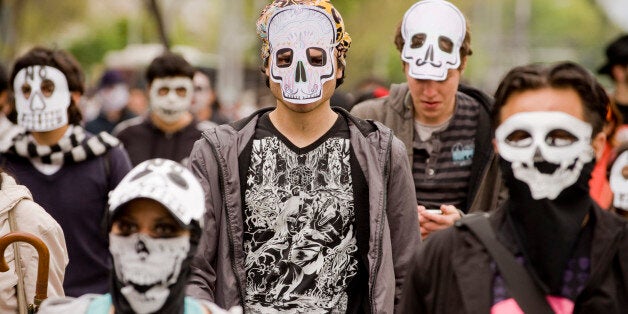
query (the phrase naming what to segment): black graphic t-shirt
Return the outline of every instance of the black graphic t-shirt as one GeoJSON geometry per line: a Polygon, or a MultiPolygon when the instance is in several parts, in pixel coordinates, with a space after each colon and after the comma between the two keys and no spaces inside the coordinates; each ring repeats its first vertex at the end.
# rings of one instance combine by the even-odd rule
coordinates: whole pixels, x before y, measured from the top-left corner
{"type": "MultiPolygon", "coordinates": [[[[356,180],[356,171],[352,171],[352,156],[346,119],[340,117],[329,131],[314,143],[299,149],[279,133],[265,113],[259,120],[250,148],[247,170],[243,175],[244,207],[243,214],[246,282],[245,311],[256,313],[280,312],[284,313],[323,312],[343,313],[347,311],[350,298],[348,290],[360,271],[365,268],[360,256],[357,231],[365,225],[356,222],[354,184],[357,180],[360,190],[366,190],[364,175],[356,180]]],[[[361,207],[364,201],[358,201],[361,207]]]]}

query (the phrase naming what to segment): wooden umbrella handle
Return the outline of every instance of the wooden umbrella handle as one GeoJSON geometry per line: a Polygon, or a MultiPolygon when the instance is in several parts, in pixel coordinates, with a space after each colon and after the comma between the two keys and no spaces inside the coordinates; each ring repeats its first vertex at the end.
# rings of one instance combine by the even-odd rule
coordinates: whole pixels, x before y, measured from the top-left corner
{"type": "Polygon", "coordinates": [[[47,290],[49,270],[49,251],[45,243],[41,239],[34,235],[29,233],[16,231],[8,233],[0,238],[0,272],[5,272],[9,270],[9,267],[5,260],[4,253],[5,249],[11,244],[19,241],[31,244],[38,251],[38,267],[36,283],[36,291],[34,299],[35,306],[38,307],[41,302],[47,298],[47,290]]]}

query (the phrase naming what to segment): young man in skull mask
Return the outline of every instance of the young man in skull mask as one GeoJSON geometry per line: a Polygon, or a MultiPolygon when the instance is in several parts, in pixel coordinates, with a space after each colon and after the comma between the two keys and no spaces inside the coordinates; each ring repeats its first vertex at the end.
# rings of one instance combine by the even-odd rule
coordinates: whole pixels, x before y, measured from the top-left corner
{"type": "MultiPolygon", "coordinates": [[[[174,161],[163,159],[152,159],[142,163],[130,171],[110,195],[108,212],[106,224],[108,228],[110,244],[109,248],[113,261],[113,271],[109,293],[102,295],[91,294],[76,298],[49,299],[44,302],[39,312],[43,314],[66,313],[134,313],[187,314],[228,313],[212,303],[185,297],[185,285],[190,272],[189,263],[197,247],[202,230],[202,218],[205,211],[203,191],[199,183],[190,171],[174,161]]],[[[241,313],[240,308],[235,308],[229,313],[241,313]]]]}
{"type": "Polygon", "coordinates": [[[84,90],[82,69],[74,57],[65,51],[36,47],[17,59],[10,77],[15,98],[16,122],[27,131],[13,138],[11,145],[0,155],[0,164],[22,184],[29,188],[35,201],[43,207],[61,226],[64,232],[70,262],[66,270],[64,288],[66,295],[76,296],[88,293],[102,293],[106,291],[110,265],[107,250],[107,239],[103,236],[101,226],[108,194],[131,168],[127,153],[116,138],[104,132],[94,135],[81,128],[81,114],[77,105],[84,90]]]}
{"type": "Polygon", "coordinates": [[[331,109],[329,99],[344,75],[346,54],[350,41],[339,12],[326,0],[276,1],[267,6],[258,20],[258,32],[262,40],[262,56],[271,91],[276,99],[276,107],[262,110],[242,120],[206,131],[192,150],[190,166],[205,190],[207,208],[205,232],[194,260],[188,293],[198,298],[210,300],[224,308],[242,304],[246,312],[393,312],[413,247],[419,244],[416,207],[410,171],[402,143],[383,124],[357,119],[341,109],[331,109]]]}
{"type": "Polygon", "coordinates": [[[146,71],[146,79],[148,83],[148,88],[150,108],[148,115],[125,121],[114,130],[114,134],[120,139],[128,151],[133,165],[152,158],[164,158],[174,160],[185,164],[195,141],[199,139],[202,131],[194,117],[189,110],[194,92],[193,81],[194,69],[181,55],[170,52],[166,52],[153,60],[146,71]]]}
{"type": "Polygon", "coordinates": [[[451,3],[440,0],[424,0],[416,3],[407,11],[396,33],[395,44],[401,55],[406,82],[392,85],[388,97],[370,100],[354,106],[351,113],[359,117],[380,121],[390,128],[405,144],[414,178],[422,238],[435,231],[453,225],[454,221],[460,218],[461,212],[489,211],[497,206],[500,184],[495,157],[490,141],[491,136],[489,116],[492,100],[480,91],[459,83],[467,62],[467,58],[472,54],[470,34],[463,14],[451,3]],[[439,215],[425,209],[441,210],[439,215]]]}
{"type": "MultiPolygon", "coordinates": [[[[501,254],[489,255],[486,247],[467,224],[468,220],[486,217],[464,217],[455,227],[434,234],[417,253],[412,272],[404,290],[401,309],[405,313],[520,313],[535,300],[546,305],[547,312],[566,313],[623,313],[628,306],[628,223],[613,214],[602,210],[590,196],[588,183],[595,163],[595,151],[603,148],[605,140],[603,125],[609,100],[603,88],[587,70],[573,63],[565,62],[551,66],[533,65],[518,67],[508,73],[496,91],[493,121],[496,128],[494,141],[504,182],[508,189],[508,199],[501,208],[488,218],[486,230],[494,230],[492,249],[499,245],[505,251],[501,254]],[[512,255],[514,266],[520,266],[524,276],[509,278],[513,271],[502,272],[494,257],[512,255]],[[535,298],[526,298],[517,293],[517,288],[539,292],[535,298]],[[530,287],[523,288],[524,277],[529,277],[530,287]]],[[[540,313],[529,308],[526,313],[540,313]]]]}

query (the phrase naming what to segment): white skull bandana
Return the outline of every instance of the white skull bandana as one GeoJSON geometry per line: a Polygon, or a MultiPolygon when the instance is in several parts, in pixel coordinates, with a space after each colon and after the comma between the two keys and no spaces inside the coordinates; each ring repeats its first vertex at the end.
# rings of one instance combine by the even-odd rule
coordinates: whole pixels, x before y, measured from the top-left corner
{"type": "Polygon", "coordinates": [[[280,84],[284,100],[296,104],[308,104],[322,99],[323,84],[328,81],[334,79],[336,66],[334,61],[335,37],[335,21],[325,10],[312,6],[292,5],[278,11],[270,19],[268,29],[268,38],[270,45],[270,55],[271,59],[270,78],[275,82],[280,84]]]}
{"type": "Polygon", "coordinates": [[[552,200],[556,198],[563,190],[576,182],[584,164],[592,160],[594,155],[590,142],[592,129],[591,125],[568,114],[561,112],[524,112],[513,115],[505,121],[496,129],[495,136],[500,156],[511,163],[514,175],[518,179],[526,183],[529,187],[533,198],[537,200],[545,198],[552,200]],[[552,167],[542,169],[538,168],[539,163],[546,163],[552,167]]]}
{"type": "Polygon", "coordinates": [[[71,98],[67,80],[64,74],[59,70],[53,67],[36,65],[21,69],[17,74],[14,80],[15,102],[18,115],[17,121],[19,125],[30,131],[41,132],[51,131],[68,124],[68,119],[67,110],[70,104],[71,98]]]}
{"type": "Polygon", "coordinates": [[[185,77],[169,77],[165,78],[158,78],[152,81],[149,94],[151,109],[161,119],[168,123],[174,123],[189,109],[192,101],[194,88],[193,87],[192,79],[185,77]]]}
{"type": "Polygon", "coordinates": [[[613,206],[617,209],[628,211],[628,151],[625,151],[619,155],[614,162],[610,172],[609,183],[614,196],[613,199],[613,206]]]}
{"type": "Polygon", "coordinates": [[[140,233],[136,233],[129,236],[109,235],[110,249],[115,267],[116,277],[125,286],[120,291],[136,313],[154,313],[162,307],[170,294],[168,287],[176,282],[181,271],[182,262],[186,259],[187,254],[190,249],[190,241],[187,235],[173,238],[155,239],[140,233]]]}
{"type": "Polygon", "coordinates": [[[402,23],[401,33],[405,43],[401,55],[402,60],[409,65],[408,74],[415,79],[442,81],[447,78],[448,69],[457,69],[460,65],[460,48],[464,39],[466,28],[466,22],[462,13],[451,3],[440,0],[426,0],[415,3],[405,14],[402,23]]]}
{"type": "Polygon", "coordinates": [[[200,184],[190,171],[174,161],[159,158],[144,161],[131,170],[114,190],[109,194],[109,210],[113,211],[130,200],[143,197],[155,200],[164,205],[179,221],[188,226],[192,220],[198,221],[202,225],[205,208],[204,199],[204,193],[200,184]]]}

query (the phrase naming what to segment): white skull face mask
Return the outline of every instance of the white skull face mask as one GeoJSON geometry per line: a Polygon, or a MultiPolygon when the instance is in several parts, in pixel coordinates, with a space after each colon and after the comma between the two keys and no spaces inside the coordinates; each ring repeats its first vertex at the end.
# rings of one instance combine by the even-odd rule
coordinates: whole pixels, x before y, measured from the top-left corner
{"type": "Polygon", "coordinates": [[[162,308],[170,293],[168,287],[176,282],[181,270],[182,263],[185,259],[190,248],[189,236],[161,239],[155,239],[140,233],[136,233],[129,236],[121,236],[110,234],[110,249],[115,267],[117,279],[125,286],[120,290],[136,313],[153,313],[162,308]]]}
{"type": "Polygon", "coordinates": [[[405,42],[401,55],[403,61],[409,65],[408,74],[415,79],[442,81],[447,78],[448,69],[457,69],[460,65],[460,48],[465,37],[466,23],[463,14],[451,3],[440,0],[424,0],[415,4],[405,13],[401,30],[402,36],[405,42]]]}
{"type": "Polygon", "coordinates": [[[268,29],[268,38],[270,45],[270,56],[272,65],[270,69],[270,79],[281,85],[282,95],[285,101],[297,104],[308,104],[322,99],[323,84],[335,78],[335,57],[334,53],[335,45],[335,31],[333,18],[322,9],[310,6],[292,5],[275,13],[270,19],[268,29]]]}
{"type": "Polygon", "coordinates": [[[71,98],[67,80],[64,74],[59,70],[54,67],[35,65],[20,70],[17,74],[14,81],[15,100],[16,108],[18,115],[17,121],[19,125],[30,131],[43,132],[54,130],[68,124],[68,117],[67,110],[70,104],[71,98]]]}
{"type": "Polygon", "coordinates": [[[152,81],[149,94],[151,107],[152,111],[161,119],[168,123],[176,122],[190,107],[193,96],[193,86],[192,79],[185,77],[169,77],[165,78],[158,78],[152,81]]]}
{"type": "Polygon", "coordinates": [[[628,151],[623,151],[616,159],[611,169],[609,180],[610,186],[614,196],[613,199],[613,206],[618,209],[628,211],[628,151]]]}
{"type": "Polygon", "coordinates": [[[512,115],[497,128],[495,134],[500,156],[511,163],[514,176],[528,185],[531,191],[532,197],[537,200],[545,198],[552,200],[556,198],[563,190],[576,182],[584,164],[592,160],[594,154],[590,141],[592,129],[591,125],[563,112],[525,112],[512,115]],[[542,169],[538,168],[539,162],[544,164],[542,169]]]}

